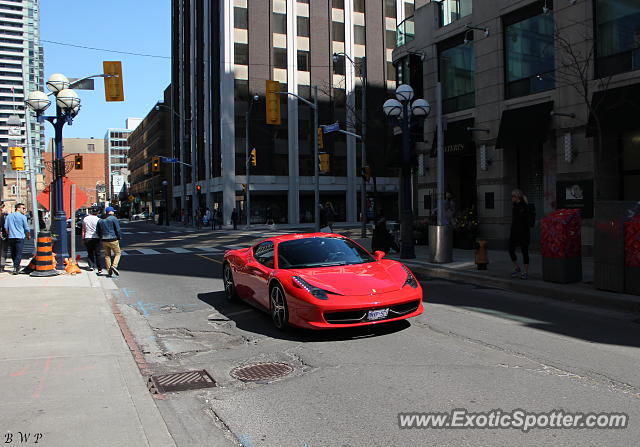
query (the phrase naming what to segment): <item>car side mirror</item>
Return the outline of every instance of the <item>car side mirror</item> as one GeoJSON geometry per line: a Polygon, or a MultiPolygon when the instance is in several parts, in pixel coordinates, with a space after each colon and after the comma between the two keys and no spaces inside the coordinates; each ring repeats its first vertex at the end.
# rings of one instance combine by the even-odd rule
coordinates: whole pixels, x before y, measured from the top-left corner
{"type": "Polygon", "coordinates": [[[385,254],[385,252],[383,251],[375,251],[374,254],[374,258],[378,261],[384,258],[385,254]]]}

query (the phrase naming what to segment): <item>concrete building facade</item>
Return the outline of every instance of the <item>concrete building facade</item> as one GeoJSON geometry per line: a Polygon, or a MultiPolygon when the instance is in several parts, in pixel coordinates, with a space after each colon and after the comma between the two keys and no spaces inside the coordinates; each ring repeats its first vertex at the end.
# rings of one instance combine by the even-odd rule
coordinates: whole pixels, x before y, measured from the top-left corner
{"type": "Polygon", "coordinates": [[[107,129],[104,139],[104,155],[108,173],[107,186],[107,200],[116,202],[120,199],[119,195],[127,191],[129,187],[128,180],[129,173],[128,164],[129,161],[128,154],[130,148],[128,141],[129,136],[140,123],[143,120],[139,118],[127,118],[125,124],[125,128],[111,128],[107,129]]]}
{"type": "MultiPolygon", "coordinates": [[[[188,209],[222,206],[224,219],[228,224],[233,208],[244,210],[243,186],[246,182],[246,145],[257,150],[257,165],[251,168],[251,222],[263,223],[268,207],[278,222],[300,223],[313,221],[314,208],[313,143],[316,133],[309,107],[292,96],[281,95],[281,125],[265,124],[265,80],[280,81],[281,92],[291,92],[310,101],[314,87],[318,87],[320,125],[340,122],[342,129],[360,132],[362,74],[367,74],[366,154],[376,182],[368,185],[368,194],[385,212],[397,214],[398,172],[385,161],[392,153],[388,150],[389,126],[382,112],[382,105],[389,92],[395,90],[395,71],[391,62],[396,40],[396,27],[405,17],[413,14],[413,0],[328,0],[316,1],[274,0],[261,1],[233,0],[173,0],[173,97],[174,111],[173,136],[174,156],[193,167],[175,166],[173,194],[176,207],[188,209]],[[252,108],[248,124],[246,114],[253,95],[260,96],[252,108]],[[202,194],[195,193],[194,182],[201,187],[202,194]],[[244,139],[249,125],[249,143],[244,139]],[[353,64],[341,54],[348,55],[353,64]]],[[[355,138],[336,133],[325,135],[323,151],[330,155],[330,171],[320,179],[321,202],[332,201],[339,220],[355,223],[359,218],[361,149],[355,138]]]]}
{"type": "MultiPolygon", "coordinates": [[[[556,208],[579,208],[583,215],[582,243],[588,253],[593,243],[593,219],[594,201],[640,201],[640,122],[635,118],[640,107],[640,2],[629,0],[537,0],[485,0],[449,1],[417,1],[412,27],[416,30],[394,52],[394,62],[403,81],[418,87],[425,98],[435,104],[437,82],[442,84],[445,126],[445,185],[462,211],[475,207],[479,217],[480,235],[496,247],[506,244],[511,220],[511,190],[521,188],[536,207],[538,219],[556,208]]],[[[435,211],[436,163],[433,150],[419,156],[415,206],[420,216],[430,216],[435,211]]],[[[427,149],[435,149],[436,115],[433,111],[425,126],[427,149]]],[[[534,240],[540,236],[537,224],[533,231],[534,240]]]]}

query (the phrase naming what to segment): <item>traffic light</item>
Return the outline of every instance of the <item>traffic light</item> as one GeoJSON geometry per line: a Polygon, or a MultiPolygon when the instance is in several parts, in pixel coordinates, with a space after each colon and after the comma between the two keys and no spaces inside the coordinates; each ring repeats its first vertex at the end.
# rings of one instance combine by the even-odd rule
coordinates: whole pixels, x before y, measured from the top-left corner
{"type": "Polygon", "coordinates": [[[151,171],[155,173],[160,172],[160,157],[156,156],[154,156],[153,158],[152,156],[151,171]]]}
{"type": "Polygon", "coordinates": [[[281,125],[280,99],[280,83],[277,81],[266,80],[266,123],[274,125],[281,125]]]}
{"type": "Polygon", "coordinates": [[[322,149],[323,147],[323,131],[322,127],[319,127],[317,130],[317,139],[318,145],[317,143],[318,149],[322,149]]]}
{"type": "Polygon", "coordinates": [[[76,155],[75,157],[75,161],[74,168],[77,170],[82,170],[83,168],[83,156],[81,155],[76,155]]]}
{"type": "Polygon", "coordinates": [[[368,166],[363,166],[365,167],[361,168],[361,175],[363,179],[368,183],[371,177],[371,168],[368,166]]]}
{"type": "Polygon", "coordinates": [[[320,155],[319,153],[320,168],[320,172],[324,174],[328,173],[330,169],[330,155],[327,153],[321,153],[320,155]]]}
{"type": "Polygon", "coordinates": [[[250,155],[250,162],[251,166],[256,166],[257,164],[257,152],[255,148],[251,150],[250,155]]]}
{"type": "Polygon", "coordinates": [[[109,76],[104,78],[105,98],[107,102],[114,101],[124,101],[124,96],[122,72],[122,66],[121,61],[103,61],[103,74],[109,76]]]}
{"type": "Polygon", "coordinates": [[[201,192],[201,185],[196,185],[196,190],[199,195],[201,192]]]}
{"type": "Polygon", "coordinates": [[[9,147],[11,166],[13,170],[18,171],[25,171],[24,154],[22,147],[9,147]]]}

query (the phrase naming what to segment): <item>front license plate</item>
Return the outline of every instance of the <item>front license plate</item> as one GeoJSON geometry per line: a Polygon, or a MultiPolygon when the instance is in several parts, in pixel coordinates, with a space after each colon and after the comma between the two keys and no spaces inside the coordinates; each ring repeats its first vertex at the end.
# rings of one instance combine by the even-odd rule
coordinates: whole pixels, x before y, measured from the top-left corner
{"type": "Polygon", "coordinates": [[[370,321],[378,320],[382,319],[387,318],[389,312],[389,308],[385,308],[385,309],[372,310],[368,311],[367,319],[370,321]]]}

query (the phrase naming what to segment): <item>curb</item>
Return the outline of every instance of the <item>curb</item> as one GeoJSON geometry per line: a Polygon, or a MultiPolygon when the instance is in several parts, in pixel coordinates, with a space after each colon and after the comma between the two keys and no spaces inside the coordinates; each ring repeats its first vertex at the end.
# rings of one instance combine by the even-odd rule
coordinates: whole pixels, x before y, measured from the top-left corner
{"type": "Polygon", "coordinates": [[[463,282],[469,284],[506,290],[564,301],[575,302],[594,306],[640,313],[640,297],[632,295],[587,289],[581,290],[575,286],[568,290],[553,283],[546,283],[535,280],[519,281],[485,276],[469,272],[463,272],[444,267],[435,267],[413,264],[412,268],[419,280],[434,278],[463,282]]]}

